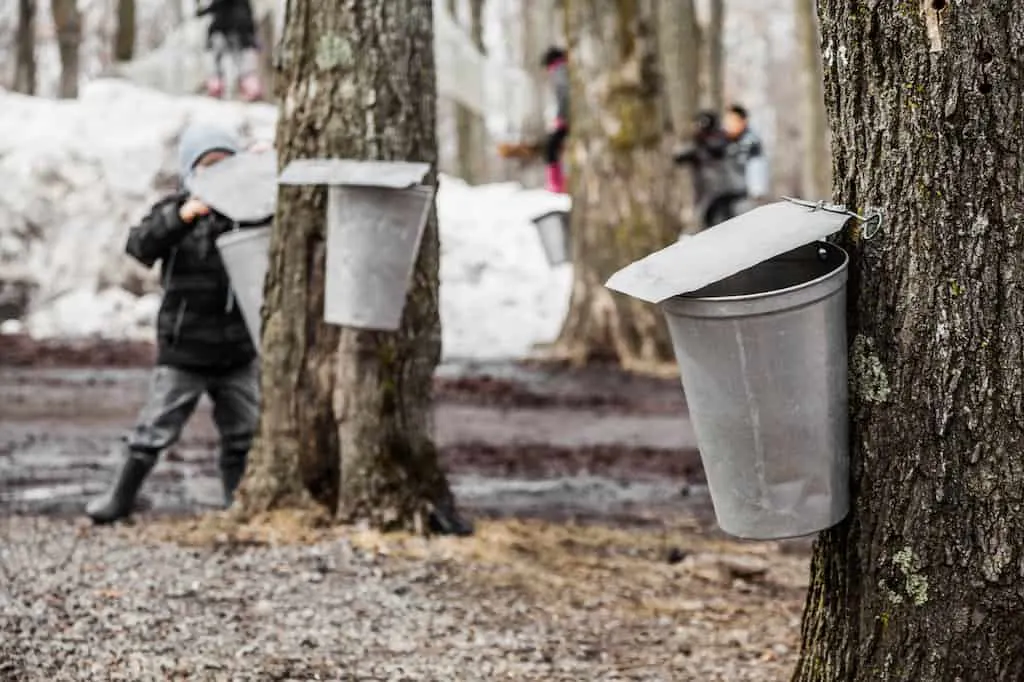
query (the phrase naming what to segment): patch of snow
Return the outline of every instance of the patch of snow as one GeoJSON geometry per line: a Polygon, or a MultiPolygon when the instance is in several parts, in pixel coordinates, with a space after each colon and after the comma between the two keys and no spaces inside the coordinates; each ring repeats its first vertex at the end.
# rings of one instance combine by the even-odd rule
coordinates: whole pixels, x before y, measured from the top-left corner
{"type": "MultiPolygon", "coordinates": [[[[163,94],[121,81],[101,80],[88,84],[77,102],[25,97],[0,90],[0,174],[6,181],[0,193],[0,279],[28,279],[35,285],[24,327],[33,337],[151,338],[160,298],[156,271],[147,271],[123,254],[127,229],[175,184],[177,139],[189,120],[215,121],[250,139],[272,140],[276,115],[274,107],[163,94]]],[[[524,190],[517,182],[469,187],[461,180],[443,175],[437,201],[441,235],[441,308],[445,359],[493,359],[525,356],[534,344],[554,340],[566,312],[571,284],[571,266],[548,267],[531,219],[552,209],[568,210],[569,198],[539,190],[524,190]]]]}
{"type": "Polygon", "coordinates": [[[56,101],[0,91],[0,175],[5,181],[0,197],[0,279],[26,273],[39,286],[34,301],[49,301],[65,293],[82,289],[95,291],[112,286],[125,286],[140,281],[152,290],[156,278],[122,256],[127,229],[157,199],[176,184],[176,144],[181,132],[190,119],[217,122],[247,137],[272,137],[277,113],[272,106],[217,102],[202,97],[173,97],[118,81],[98,80],[85,87],[79,101],[56,101]]]}
{"type": "Polygon", "coordinates": [[[554,340],[567,311],[572,279],[571,265],[549,268],[531,219],[550,210],[567,209],[568,197],[537,190],[524,190],[514,182],[470,187],[458,179],[443,176],[438,194],[438,210],[441,234],[441,308],[444,357],[450,359],[491,359],[527,356],[533,345],[554,340]]]}

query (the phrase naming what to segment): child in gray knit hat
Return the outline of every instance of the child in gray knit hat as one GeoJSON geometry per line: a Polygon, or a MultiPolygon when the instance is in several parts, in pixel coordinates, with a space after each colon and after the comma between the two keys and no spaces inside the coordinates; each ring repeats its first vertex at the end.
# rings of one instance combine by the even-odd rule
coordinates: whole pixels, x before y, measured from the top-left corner
{"type": "MultiPolygon", "coordinates": [[[[145,218],[130,230],[126,252],[147,267],[161,264],[164,295],[157,319],[157,360],[146,403],[133,430],[126,436],[122,463],[108,492],[87,504],[86,513],[97,523],[109,523],[131,515],[137,493],[161,452],[175,443],[204,393],[213,400],[213,417],[220,435],[219,463],[226,504],[230,503],[245,470],[247,454],[256,428],[259,405],[258,354],[233,295],[228,277],[214,241],[227,230],[257,226],[235,224],[183,190],[156,203],[145,218]]],[[[240,151],[240,143],[228,132],[212,125],[194,124],[185,131],[179,144],[179,162],[183,189],[190,176],[240,151]]]]}

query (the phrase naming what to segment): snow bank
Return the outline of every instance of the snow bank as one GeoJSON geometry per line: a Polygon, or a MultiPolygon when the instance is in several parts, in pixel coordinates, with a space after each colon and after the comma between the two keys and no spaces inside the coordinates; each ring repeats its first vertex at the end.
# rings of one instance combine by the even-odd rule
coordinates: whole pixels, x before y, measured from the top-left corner
{"type": "Polygon", "coordinates": [[[438,206],[441,236],[441,308],[444,354],[446,358],[497,358],[526,356],[534,344],[554,340],[568,309],[572,273],[570,265],[550,269],[530,219],[547,211],[568,208],[569,199],[540,190],[523,190],[516,182],[469,187],[460,180],[444,177],[439,185],[438,206]]]}
{"type": "MultiPolygon", "coordinates": [[[[150,338],[159,297],[155,272],[144,270],[122,254],[127,228],[175,184],[176,140],[189,120],[217,121],[247,138],[271,139],[276,115],[273,107],[166,95],[121,82],[100,80],[86,86],[79,101],[59,101],[23,97],[0,90],[0,177],[6,179],[0,193],[0,281],[28,282],[32,291],[29,310],[21,325],[4,324],[5,332],[23,328],[35,337],[150,338]]],[[[530,218],[553,208],[567,208],[568,198],[537,190],[523,191],[517,183],[470,187],[456,178],[443,177],[438,196],[442,246],[441,308],[446,358],[496,358],[525,356],[534,343],[550,341],[557,333],[567,307],[571,277],[570,267],[548,268],[530,218]]]]}
{"type": "Polygon", "coordinates": [[[0,177],[5,178],[0,194],[0,280],[26,279],[37,286],[33,302],[50,301],[70,291],[101,289],[114,284],[139,292],[155,287],[155,278],[122,257],[125,229],[176,182],[176,144],[182,130],[190,120],[212,121],[227,126],[245,137],[272,137],[276,113],[272,106],[216,102],[198,97],[175,98],[117,81],[98,81],[87,86],[77,102],[25,97],[0,90],[0,177]]]}

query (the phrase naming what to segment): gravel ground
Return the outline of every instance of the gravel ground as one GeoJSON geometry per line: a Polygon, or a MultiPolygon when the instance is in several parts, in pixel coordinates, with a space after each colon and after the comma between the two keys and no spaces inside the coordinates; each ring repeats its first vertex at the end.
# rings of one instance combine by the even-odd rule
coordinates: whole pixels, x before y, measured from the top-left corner
{"type": "Polygon", "coordinates": [[[205,523],[172,521],[97,530],[79,522],[27,517],[5,518],[0,597],[0,680],[542,680],[761,681],[786,679],[791,668],[806,573],[806,557],[788,555],[772,544],[742,545],[704,537],[693,529],[647,532],[526,522],[489,522],[471,540],[396,538],[339,530],[311,531],[274,520],[243,532],[207,531],[205,523]]]}
{"type": "Polygon", "coordinates": [[[200,416],[143,489],[149,503],[134,524],[102,529],[67,517],[109,479],[107,454],[139,407],[152,348],[140,344],[44,345],[0,336],[0,570],[0,681],[329,680],[472,682],[476,680],[738,682],[788,680],[794,663],[807,577],[807,543],[736,543],[714,529],[677,381],[635,377],[604,368],[577,370],[521,366],[446,369],[438,375],[438,438],[460,500],[480,520],[475,538],[426,540],[317,526],[305,518],[280,513],[239,529],[217,515],[175,517],[200,512],[205,493],[220,495],[212,453],[216,445],[208,418],[200,416]],[[698,483],[689,496],[678,494],[686,482],[698,483]]]}

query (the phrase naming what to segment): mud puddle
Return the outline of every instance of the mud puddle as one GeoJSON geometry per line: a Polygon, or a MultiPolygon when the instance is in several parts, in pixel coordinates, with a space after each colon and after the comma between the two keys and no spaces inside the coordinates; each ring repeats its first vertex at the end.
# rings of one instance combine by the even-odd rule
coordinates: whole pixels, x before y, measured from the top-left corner
{"type": "MultiPolygon", "coordinates": [[[[446,469],[462,505],[481,515],[645,523],[666,516],[688,515],[710,521],[710,507],[683,397],[677,381],[632,376],[610,368],[595,367],[577,370],[506,363],[451,363],[439,368],[436,384],[436,437],[446,469]]],[[[102,490],[114,472],[119,440],[141,407],[149,377],[147,348],[143,345],[117,344],[92,351],[86,346],[37,348],[20,346],[17,355],[0,357],[0,422],[0,514],[78,514],[87,499],[102,490]]],[[[188,513],[220,506],[221,492],[214,459],[217,441],[205,400],[177,446],[165,455],[144,488],[139,506],[154,513],[188,513]]]]}

